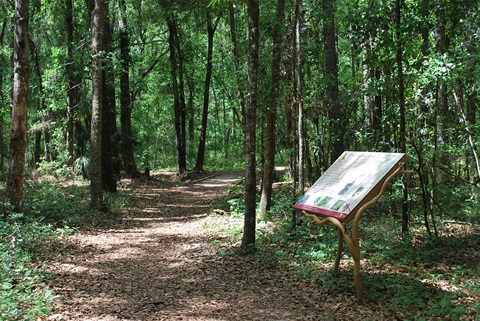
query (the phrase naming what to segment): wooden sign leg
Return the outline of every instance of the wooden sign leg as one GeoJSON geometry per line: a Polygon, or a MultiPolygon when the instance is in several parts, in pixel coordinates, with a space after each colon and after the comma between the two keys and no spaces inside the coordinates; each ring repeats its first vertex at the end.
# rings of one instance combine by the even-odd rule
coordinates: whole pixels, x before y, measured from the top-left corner
{"type": "Polygon", "coordinates": [[[348,234],[346,234],[343,228],[341,231],[343,238],[349,249],[352,257],[354,261],[354,281],[357,294],[358,303],[361,305],[364,303],[364,299],[360,277],[360,272],[361,254],[359,242],[358,235],[353,235],[353,241],[348,234]]]}
{"type": "Polygon", "coordinates": [[[361,306],[364,302],[364,300],[362,288],[360,277],[360,259],[359,257],[356,261],[354,257],[354,279],[357,295],[358,302],[361,306]]]}
{"type": "Polygon", "coordinates": [[[341,229],[338,229],[337,234],[338,232],[338,243],[337,254],[334,268],[336,269],[334,270],[338,270],[339,265],[341,258],[343,250],[343,244],[344,240],[343,237],[343,233],[341,229]]]}
{"type": "Polygon", "coordinates": [[[339,264],[343,247],[343,243],[344,241],[350,251],[351,255],[354,260],[354,281],[358,300],[359,304],[363,304],[364,302],[362,287],[360,277],[360,249],[358,237],[358,233],[352,235],[353,239],[346,233],[345,226],[341,221],[333,217],[321,218],[314,214],[306,213],[308,212],[303,211],[303,214],[308,217],[313,219],[313,223],[320,225],[324,225],[328,223],[331,223],[337,227],[338,231],[338,242],[337,255],[335,263],[335,269],[338,269],[339,264]]]}

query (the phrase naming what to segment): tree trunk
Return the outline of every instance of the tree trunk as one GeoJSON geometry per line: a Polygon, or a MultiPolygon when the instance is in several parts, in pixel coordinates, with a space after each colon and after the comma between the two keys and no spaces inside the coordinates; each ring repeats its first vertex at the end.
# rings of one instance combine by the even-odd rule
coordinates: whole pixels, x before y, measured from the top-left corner
{"type": "Polygon", "coordinates": [[[187,131],[188,135],[188,140],[192,142],[195,140],[195,110],[194,106],[195,98],[195,82],[193,78],[189,75],[188,74],[186,81],[187,80],[188,95],[187,110],[187,117],[188,127],[187,131]]]}
{"type": "Polygon", "coordinates": [[[324,22],[323,33],[324,39],[326,84],[329,95],[328,98],[328,106],[330,122],[331,140],[331,164],[344,152],[344,138],[342,122],[342,114],[339,99],[338,76],[338,64],[337,41],[335,26],[336,0],[324,0],[324,22]]]}
{"type": "Polygon", "coordinates": [[[231,39],[233,46],[233,54],[235,69],[236,78],[237,86],[237,92],[239,103],[242,127],[242,130],[245,131],[245,112],[246,108],[245,104],[245,95],[244,80],[241,75],[242,75],[241,68],[242,70],[241,53],[240,47],[237,40],[237,36],[235,18],[235,8],[232,3],[229,7],[229,20],[231,35],[231,39]]]}
{"type": "Polygon", "coordinates": [[[68,166],[73,166],[75,155],[74,141],[75,143],[74,137],[75,111],[79,106],[81,99],[80,95],[81,81],[76,73],[77,69],[75,64],[74,53],[74,28],[75,30],[73,19],[73,0],[66,0],[66,7],[65,18],[67,42],[66,47],[66,55],[67,62],[65,66],[65,69],[67,81],[67,104],[66,115],[67,119],[66,132],[66,142],[68,154],[68,160],[67,162],[68,166]]]}
{"type": "Polygon", "coordinates": [[[241,247],[245,248],[255,244],[256,223],[256,123],[258,66],[259,62],[259,0],[248,0],[249,59],[248,62],[248,103],[245,116],[245,156],[246,162],[245,181],[245,205],[244,228],[241,247]]]}
{"type": "Polygon", "coordinates": [[[44,144],[44,160],[49,163],[51,159],[49,144],[50,139],[49,130],[49,117],[46,112],[45,99],[44,100],[43,80],[42,73],[40,67],[39,48],[40,44],[36,43],[30,42],[32,57],[33,55],[33,69],[37,77],[38,85],[37,83],[39,93],[37,109],[40,115],[40,125],[38,129],[35,133],[34,153],[32,159],[32,168],[37,168],[37,167],[41,160],[41,142],[42,134],[43,132],[44,144]]]}
{"type": "Polygon", "coordinates": [[[261,220],[265,220],[266,212],[270,210],[272,193],[273,176],[275,165],[276,133],[276,127],[278,103],[280,91],[281,69],[282,45],[284,13],[285,9],[285,0],[277,0],[276,17],[277,25],[274,26],[273,33],[273,43],[271,80],[270,107],[267,112],[266,139],[265,145],[264,162],[263,175],[261,192],[260,207],[258,217],[261,220]]]}
{"type": "Polygon", "coordinates": [[[29,67],[29,0],[16,0],[15,5],[14,28],[14,73],[12,117],[10,136],[10,158],[6,189],[6,201],[11,204],[15,212],[22,212],[24,205],[23,188],[24,182],[25,162],[26,140],[26,128],[28,97],[29,67]]]}
{"type": "MultiPolygon", "coordinates": [[[[179,48],[177,30],[177,22],[172,13],[168,13],[166,18],[169,31],[169,48],[171,69],[172,85],[174,100],[174,114],[175,122],[176,140],[177,162],[177,173],[180,177],[186,170],[186,150],[185,141],[186,137],[185,132],[185,113],[184,102],[182,105],[182,94],[181,92],[182,88],[180,83],[179,85],[179,75],[182,71],[182,67],[179,63],[181,59],[178,50],[179,48]]],[[[180,74],[180,79],[182,78],[180,74]]]]}
{"type": "MultiPolygon", "coordinates": [[[[382,150],[384,145],[383,143],[385,138],[383,137],[382,124],[383,112],[382,97],[376,84],[377,89],[375,90],[374,101],[374,106],[372,114],[372,125],[374,133],[374,143],[376,146],[376,150],[382,150]],[[382,142],[382,146],[378,146],[378,142],[382,142]]],[[[374,67],[373,71],[375,80],[376,83],[380,82],[381,78],[381,71],[380,67],[374,67]]]]}
{"type": "Polygon", "coordinates": [[[301,28],[300,5],[299,0],[295,0],[295,42],[296,46],[295,51],[296,83],[296,92],[295,99],[298,110],[298,188],[299,194],[304,194],[304,141],[305,143],[304,134],[304,124],[303,115],[304,111],[303,104],[303,72],[302,67],[301,44],[301,33],[300,35],[301,28]]]}
{"type": "Polygon", "coordinates": [[[183,168],[182,173],[186,171],[186,119],[186,109],[185,88],[184,73],[185,69],[184,64],[184,59],[182,54],[181,45],[180,39],[178,35],[177,28],[175,28],[175,42],[178,66],[178,80],[179,114],[180,151],[178,163],[179,163],[179,168],[183,168]]]}
{"type": "MultiPolygon", "coordinates": [[[[292,195],[292,205],[297,198],[297,155],[298,157],[297,148],[297,142],[298,144],[296,129],[297,112],[295,107],[296,103],[296,82],[295,63],[296,59],[295,55],[296,47],[296,37],[292,37],[292,41],[291,52],[287,55],[290,57],[289,61],[287,75],[289,75],[289,80],[292,90],[288,98],[286,109],[287,109],[286,118],[286,141],[288,142],[289,152],[289,160],[288,164],[289,168],[289,175],[292,182],[291,197],[292,195]]],[[[295,228],[297,219],[296,210],[292,208],[291,223],[295,228]]],[[[295,34],[296,25],[294,21],[292,33],[295,34]]]]}
{"type": "Polygon", "coordinates": [[[123,166],[127,177],[132,177],[138,174],[137,168],[134,155],[133,136],[131,119],[132,113],[132,105],[130,87],[130,65],[131,61],[130,48],[130,36],[127,21],[126,4],[125,0],[120,0],[119,3],[120,13],[118,22],[119,28],[120,54],[121,61],[120,84],[120,111],[122,150],[123,166]]]}
{"type": "Polygon", "coordinates": [[[199,144],[197,157],[196,162],[195,171],[203,171],[205,154],[205,150],[207,130],[208,112],[209,102],[210,86],[213,66],[212,62],[213,52],[213,43],[215,30],[218,23],[219,19],[216,20],[215,24],[212,23],[212,18],[210,10],[207,9],[207,29],[208,39],[207,58],[206,75],[205,80],[204,97],[202,115],[202,124],[199,144]]]}
{"type": "Polygon", "coordinates": [[[460,101],[460,94],[457,94],[454,89],[453,94],[456,104],[455,104],[463,120],[464,130],[466,133],[473,157],[475,165],[475,177],[480,177],[480,160],[477,147],[477,140],[473,130],[472,129],[475,125],[475,113],[472,114],[471,110],[474,105],[472,99],[473,99],[472,95],[467,95],[467,115],[463,109],[463,105],[460,101]]]}
{"type": "MultiPolygon", "coordinates": [[[[475,93],[476,92],[472,90],[467,93],[466,101],[467,109],[465,118],[466,120],[466,124],[471,128],[475,128],[477,124],[476,110],[479,102],[478,97],[475,93]]],[[[473,156],[475,161],[476,169],[476,173],[474,176],[473,182],[480,183],[480,160],[476,142],[469,136],[469,142],[471,146],[473,156]]],[[[475,65],[471,64],[469,69],[469,73],[473,74],[475,65]]]]}
{"type": "MultiPolygon", "coordinates": [[[[401,14],[403,7],[403,0],[396,0],[396,10],[395,8],[396,16],[396,58],[398,77],[398,92],[400,120],[399,147],[400,152],[406,153],[406,131],[405,108],[405,91],[404,84],[403,61],[403,44],[401,30],[401,14]]],[[[402,233],[404,234],[408,232],[409,228],[408,199],[408,193],[405,184],[403,184],[402,191],[402,233]]]]}
{"type": "Polygon", "coordinates": [[[103,201],[102,170],[102,117],[104,88],[103,69],[104,63],[103,63],[105,51],[104,42],[104,35],[106,6],[104,0],[95,0],[92,15],[92,84],[93,86],[92,101],[91,136],[91,158],[90,165],[91,187],[91,207],[95,209],[100,209],[102,205],[103,201]]]}
{"type": "MultiPolygon", "coordinates": [[[[6,152],[4,142],[4,114],[0,112],[0,171],[3,169],[5,156],[6,152]]],[[[2,22],[0,33],[0,49],[4,44],[6,25],[7,27],[7,19],[6,16],[2,22]]],[[[3,92],[3,79],[4,71],[3,67],[0,71],[0,92],[3,92]]],[[[6,111],[8,107],[3,105],[3,101],[0,99],[0,109],[5,108],[6,111]]],[[[0,65],[5,66],[7,65],[7,62],[2,59],[0,61],[0,65]]]]}
{"type": "MultiPolygon", "coordinates": [[[[436,137],[437,141],[436,143],[438,147],[436,157],[437,165],[434,171],[436,174],[434,186],[435,185],[443,185],[445,180],[442,168],[448,167],[448,155],[443,150],[449,139],[447,134],[449,117],[448,106],[447,80],[442,77],[438,77],[436,85],[436,93],[437,115],[435,123],[437,133],[436,137]]],[[[444,55],[447,49],[446,21],[446,11],[443,0],[434,0],[434,11],[436,20],[434,29],[435,47],[437,54],[441,57],[444,55]]],[[[436,186],[433,187],[434,198],[434,202],[436,202],[436,186]]]]}
{"type": "MultiPolygon", "coordinates": [[[[103,190],[107,192],[116,192],[117,188],[116,184],[119,168],[117,161],[118,157],[117,139],[116,134],[117,129],[116,120],[116,114],[115,83],[114,66],[110,58],[104,60],[103,81],[104,90],[103,88],[102,117],[102,182],[103,190]]],[[[103,22],[105,23],[103,40],[106,56],[110,56],[112,39],[112,29],[108,18],[103,22]]],[[[105,16],[108,17],[108,5],[106,5],[106,11],[105,16]]]]}

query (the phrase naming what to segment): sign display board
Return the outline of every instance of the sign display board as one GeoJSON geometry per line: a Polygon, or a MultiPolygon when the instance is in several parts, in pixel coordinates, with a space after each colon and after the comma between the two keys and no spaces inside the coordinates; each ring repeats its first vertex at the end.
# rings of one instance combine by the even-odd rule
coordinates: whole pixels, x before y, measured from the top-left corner
{"type": "Polygon", "coordinates": [[[349,214],[354,212],[364,199],[387,175],[398,163],[407,157],[404,153],[357,152],[351,151],[346,151],[341,155],[298,201],[294,206],[296,209],[327,216],[335,217],[342,220],[346,218],[349,214]]]}

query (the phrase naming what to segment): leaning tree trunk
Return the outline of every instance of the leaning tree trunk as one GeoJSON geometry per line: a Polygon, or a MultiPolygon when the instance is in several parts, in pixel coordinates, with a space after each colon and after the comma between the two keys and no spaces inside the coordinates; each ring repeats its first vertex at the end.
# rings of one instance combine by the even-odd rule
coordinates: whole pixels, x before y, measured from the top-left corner
{"type": "Polygon", "coordinates": [[[259,58],[259,0],[248,0],[249,48],[248,73],[248,101],[245,120],[245,173],[246,177],[245,192],[245,201],[244,228],[241,246],[243,249],[255,244],[256,220],[256,119],[257,97],[257,77],[259,58]]]}
{"type": "Polygon", "coordinates": [[[29,22],[29,0],[16,0],[15,5],[14,28],[14,60],[13,58],[14,67],[13,104],[10,137],[10,153],[9,168],[6,189],[6,201],[13,205],[13,211],[22,212],[24,205],[23,190],[25,166],[26,136],[26,127],[28,96],[29,68],[29,36],[28,32],[29,22]]]}
{"type": "Polygon", "coordinates": [[[262,190],[260,202],[260,207],[258,217],[260,220],[264,220],[267,212],[270,208],[271,204],[273,176],[275,165],[276,128],[279,90],[281,74],[282,41],[283,29],[283,25],[285,4],[285,0],[277,0],[276,18],[277,24],[273,30],[273,46],[272,61],[271,80],[270,107],[267,113],[267,121],[266,136],[264,160],[264,164],[262,184],[262,190]]]}
{"type": "Polygon", "coordinates": [[[93,87],[92,102],[91,137],[91,159],[90,164],[91,186],[91,207],[95,209],[100,209],[102,205],[103,201],[102,170],[102,110],[104,82],[103,77],[103,60],[102,56],[105,51],[104,44],[105,11],[105,0],[95,0],[92,16],[92,83],[93,87]]]}

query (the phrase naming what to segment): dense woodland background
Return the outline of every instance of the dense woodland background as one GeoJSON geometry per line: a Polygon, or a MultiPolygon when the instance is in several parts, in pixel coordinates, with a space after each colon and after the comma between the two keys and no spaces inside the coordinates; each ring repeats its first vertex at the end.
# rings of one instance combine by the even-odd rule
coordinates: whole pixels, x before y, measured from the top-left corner
{"type": "MultiPolygon", "coordinates": [[[[53,186],[33,185],[31,174],[59,177],[71,181],[85,178],[90,184],[90,208],[103,210],[110,205],[103,196],[116,190],[119,179],[143,177],[156,170],[175,169],[178,178],[221,169],[246,171],[242,201],[236,201],[245,217],[242,247],[255,243],[255,219],[266,220],[278,214],[279,195],[271,191],[277,165],[286,167],[291,188],[283,201],[289,210],[294,199],[321,175],[344,150],[404,152],[409,156],[408,168],[416,173],[396,182],[382,210],[388,219],[400,223],[402,235],[407,237],[412,228],[429,237],[438,238],[449,224],[478,228],[480,175],[479,145],[480,21],[478,0],[357,0],[288,1],[282,0],[195,0],[191,1],[145,0],[0,0],[0,175],[5,185],[6,203],[1,203],[3,231],[19,231],[14,211],[56,217],[53,186]],[[26,180],[30,199],[23,201],[26,180]]],[[[464,266],[468,280],[479,280],[471,262],[464,266]]],[[[295,213],[281,218],[297,224],[295,213]]],[[[12,244],[12,234],[6,233],[5,246],[12,244]]],[[[467,292],[478,298],[470,283],[467,292]]]]}
{"type": "MultiPolygon", "coordinates": [[[[0,93],[0,170],[7,177],[9,150],[15,150],[15,135],[9,135],[12,107],[15,112],[14,67],[20,57],[29,63],[27,111],[26,165],[29,171],[48,167],[92,178],[92,187],[101,185],[105,191],[115,191],[119,177],[138,175],[145,170],[176,167],[179,175],[190,169],[239,168],[253,152],[253,166],[264,169],[262,190],[269,192],[273,164],[287,165],[300,190],[316,179],[343,150],[393,151],[406,152],[410,157],[409,167],[415,170],[416,176],[408,181],[414,203],[426,220],[453,210],[462,219],[475,216],[480,168],[478,153],[479,57],[479,27],[478,1],[437,0],[355,1],[238,1],[39,1],[15,1],[30,19],[14,19],[14,2],[2,0],[0,28],[0,93]],[[25,37],[24,57],[14,56],[14,28],[28,21],[25,37]],[[258,12],[246,9],[260,5],[258,12]]],[[[262,212],[269,208],[270,193],[262,197],[262,212]]]]}

